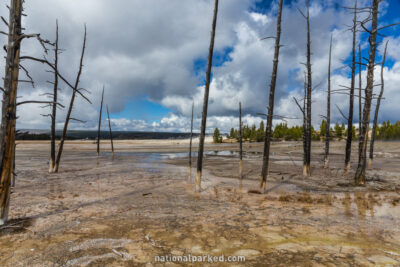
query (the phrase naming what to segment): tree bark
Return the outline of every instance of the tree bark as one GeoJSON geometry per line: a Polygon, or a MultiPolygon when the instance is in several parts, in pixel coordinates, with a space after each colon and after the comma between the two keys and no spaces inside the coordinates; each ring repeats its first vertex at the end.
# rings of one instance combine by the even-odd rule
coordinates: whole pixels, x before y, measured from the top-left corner
{"type": "Polygon", "coordinates": [[[64,125],[62,136],[60,141],[59,148],[57,155],[56,162],[54,170],[56,172],[58,172],[59,166],[60,163],[63,150],[64,143],[66,138],[67,131],[72,112],[73,107],[77,92],[78,92],[79,88],[80,77],[81,77],[83,66],[83,60],[85,52],[86,46],[86,27],[85,25],[84,32],[84,37],[81,55],[79,68],[73,89],[72,95],[70,101],[69,107],[64,125]]]}
{"type": "Polygon", "coordinates": [[[59,38],[58,25],[58,21],[56,21],[56,37],[54,53],[55,51],[54,73],[54,77],[53,98],[52,110],[51,119],[51,148],[49,166],[49,172],[53,174],[55,166],[56,148],[56,115],[57,111],[58,91],[58,68],[59,38]]]}
{"type": "Polygon", "coordinates": [[[103,85],[103,89],[102,93],[100,109],[99,114],[98,130],[97,143],[97,156],[101,155],[100,154],[100,144],[101,126],[102,112],[104,96],[104,87],[103,85]]]}
{"type": "Polygon", "coordinates": [[[311,54],[311,42],[310,27],[309,4],[309,0],[307,0],[307,18],[306,16],[307,24],[307,99],[306,103],[307,107],[306,110],[307,120],[307,124],[306,131],[307,129],[306,142],[306,164],[303,173],[306,177],[311,175],[311,169],[310,171],[311,165],[311,126],[312,126],[311,122],[312,116],[311,117],[312,105],[312,100],[311,96],[312,90],[312,77],[311,54]]]}
{"type": "Polygon", "coordinates": [[[368,139],[370,116],[371,105],[373,92],[374,82],[374,73],[375,61],[377,46],[377,36],[378,16],[378,12],[380,0],[373,0],[372,11],[372,30],[370,31],[369,42],[370,46],[367,75],[367,83],[365,91],[365,102],[363,110],[363,115],[361,149],[359,157],[357,169],[355,175],[355,185],[361,185],[365,184],[366,166],[366,155],[368,139]]]}
{"type": "Polygon", "coordinates": [[[188,158],[189,156],[188,163],[188,183],[192,182],[191,181],[191,177],[192,161],[192,148],[193,130],[193,126],[194,108],[194,101],[192,104],[191,120],[190,133],[189,151],[189,153],[188,158]]]}
{"type": "Polygon", "coordinates": [[[370,144],[369,162],[369,166],[371,167],[373,162],[374,144],[375,140],[376,130],[378,122],[379,109],[380,107],[381,101],[384,91],[384,77],[383,75],[386,58],[387,48],[388,42],[387,40],[385,47],[384,54],[381,67],[381,89],[377,100],[377,104],[375,110],[373,125],[370,144]]]}
{"type": "Polygon", "coordinates": [[[331,36],[329,53],[328,74],[328,84],[327,105],[327,118],[326,116],[327,122],[327,127],[325,135],[325,148],[324,167],[328,169],[329,163],[329,159],[330,139],[330,129],[331,109],[331,66],[332,46],[332,36],[331,36]]]}
{"type": "Polygon", "coordinates": [[[355,80],[356,57],[356,42],[357,20],[357,0],[355,2],[354,13],[353,24],[352,33],[353,31],[352,47],[352,58],[351,81],[350,92],[349,107],[349,111],[348,118],[346,146],[345,153],[345,173],[349,172],[350,167],[351,153],[352,138],[353,134],[352,135],[354,108],[354,102],[355,80]]]}
{"type": "Polygon", "coordinates": [[[279,0],[279,9],[277,19],[277,30],[275,40],[275,47],[273,63],[273,68],[270,86],[268,112],[266,130],[266,134],[264,144],[263,163],[262,167],[260,189],[266,191],[266,183],[267,177],[269,170],[269,161],[270,147],[272,128],[274,107],[274,103],[276,84],[278,70],[279,56],[280,48],[281,28],[282,12],[283,0],[279,0]]]}
{"type": "Polygon", "coordinates": [[[242,140],[243,142],[242,131],[242,111],[241,102],[239,102],[239,149],[240,147],[239,154],[239,179],[243,179],[243,164],[242,160],[243,156],[243,147],[242,140]]]}
{"type": "Polygon", "coordinates": [[[20,43],[22,32],[21,18],[23,9],[23,0],[11,0],[9,8],[9,29],[7,51],[5,73],[3,98],[1,123],[0,132],[0,140],[1,144],[0,149],[0,224],[1,225],[8,221],[8,218],[11,180],[13,171],[13,166],[15,150],[15,137],[16,115],[16,103],[19,75],[20,51],[20,43]]]}
{"type": "Polygon", "coordinates": [[[111,148],[112,152],[112,156],[114,156],[114,149],[113,138],[112,131],[111,122],[110,118],[109,113],[108,105],[106,105],[107,114],[108,118],[109,132],[110,136],[111,148]]]}
{"type": "Polygon", "coordinates": [[[211,36],[210,44],[209,49],[208,62],[206,74],[206,82],[205,87],[203,107],[201,127],[198,155],[197,165],[196,186],[196,191],[200,191],[201,187],[202,165],[203,161],[204,141],[205,137],[206,125],[208,105],[209,91],[211,75],[212,63],[213,54],[215,37],[215,33],[217,20],[218,8],[218,0],[215,0],[214,12],[213,17],[211,36]]]}

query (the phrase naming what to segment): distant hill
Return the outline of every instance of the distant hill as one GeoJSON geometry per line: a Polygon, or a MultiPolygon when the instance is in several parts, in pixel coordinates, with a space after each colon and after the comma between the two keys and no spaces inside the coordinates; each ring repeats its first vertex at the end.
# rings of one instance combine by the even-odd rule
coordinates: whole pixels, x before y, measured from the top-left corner
{"type": "MultiPolygon", "coordinates": [[[[123,140],[146,139],[185,139],[190,137],[190,133],[181,133],[159,132],[146,132],[124,131],[113,131],[113,138],[116,140],[123,140]]],[[[19,140],[50,140],[50,131],[44,130],[38,130],[22,129],[17,132],[16,139],[19,140]]],[[[94,140],[97,138],[97,131],[72,130],[67,132],[67,140],[81,140],[83,139],[94,140]]],[[[101,131],[101,139],[110,139],[109,131],[101,131]]],[[[63,131],[56,131],[56,136],[58,140],[61,136],[63,131]]],[[[198,133],[193,133],[194,137],[200,136],[198,133]]]]}

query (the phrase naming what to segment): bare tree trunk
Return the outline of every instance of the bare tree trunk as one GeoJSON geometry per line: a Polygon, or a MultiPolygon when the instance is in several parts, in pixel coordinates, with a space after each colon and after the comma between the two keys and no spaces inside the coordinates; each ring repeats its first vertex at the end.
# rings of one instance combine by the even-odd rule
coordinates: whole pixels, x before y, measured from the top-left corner
{"type": "Polygon", "coordinates": [[[361,44],[359,43],[359,84],[359,131],[358,135],[359,142],[359,146],[358,151],[359,157],[361,152],[362,139],[361,136],[362,138],[361,130],[362,132],[362,63],[361,48],[361,44]]]}
{"type": "Polygon", "coordinates": [[[302,111],[303,115],[303,176],[306,176],[307,174],[306,169],[307,171],[306,165],[307,167],[307,117],[306,113],[307,99],[307,78],[305,73],[304,82],[304,94],[302,111]]]}
{"type": "Polygon", "coordinates": [[[387,40],[385,47],[384,54],[381,67],[381,88],[380,93],[377,100],[377,104],[375,110],[373,125],[370,144],[369,162],[369,166],[371,167],[373,162],[373,158],[374,146],[376,131],[378,121],[378,117],[381,100],[384,92],[384,77],[383,75],[386,58],[387,48],[388,42],[387,40]]]}
{"type": "Polygon", "coordinates": [[[3,97],[1,125],[0,132],[0,183],[0,225],[2,225],[8,221],[8,215],[9,209],[11,177],[13,172],[13,165],[15,149],[15,137],[16,115],[16,102],[18,86],[20,55],[20,41],[22,27],[21,22],[22,10],[23,12],[22,0],[11,0],[9,8],[9,29],[7,50],[3,97]]]}
{"type": "Polygon", "coordinates": [[[15,165],[16,155],[16,144],[17,146],[16,142],[14,145],[14,149],[13,164],[13,170],[11,174],[11,187],[13,188],[15,187],[16,179],[15,167],[16,163],[15,165]]]}
{"type": "Polygon", "coordinates": [[[189,156],[188,163],[188,183],[192,182],[191,181],[191,177],[192,161],[192,148],[193,130],[193,126],[194,108],[194,101],[192,104],[191,120],[190,135],[189,149],[189,153],[188,158],[189,156]]]}
{"type": "Polygon", "coordinates": [[[242,161],[243,155],[242,134],[242,111],[241,102],[239,102],[239,149],[240,147],[239,156],[239,179],[243,179],[243,163],[242,161]]]}
{"type": "Polygon", "coordinates": [[[58,64],[59,42],[58,21],[56,21],[56,37],[55,48],[54,53],[55,51],[54,73],[54,77],[53,98],[52,110],[51,119],[51,149],[49,165],[49,173],[53,173],[55,170],[54,171],[55,166],[56,148],[56,115],[57,111],[58,91],[58,64]]]}
{"type": "Polygon", "coordinates": [[[57,155],[54,171],[58,172],[60,162],[63,150],[64,143],[66,138],[67,131],[69,123],[72,118],[71,117],[73,107],[76,96],[77,91],[78,93],[79,87],[80,77],[81,77],[83,65],[83,60],[85,52],[86,44],[86,27],[85,25],[84,33],[84,37],[81,55],[80,60],[79,70],[77,74],[77,75],[70,102],[69,107],[64,125],[62,136],[60,141],[59,148],[57,155]]]}
{"type": "Polygon", "coordinates": [[[311,49],[311,44],[310,27],[309,4],[309,0],[307,0],[307,18],[306,16],[307,22],[307,102],[307,106],[306,110],[307,118],[307,126],[306,131],[307,129],[306,142],[306,165],[303,171],[304,176],[311,176],[310,164],[311,166],[311,126],[312,128],[311,119],[312,119],[311,112],[312,100],[311,96],[312,90],[312,84],[311,49]]]}
{"type": "Polygon", "coordinates": [[[303,129],[302,133],[303,149],[303,175],[305,176],[307,175],[305,171],[306,171],[307,159],[307,120],[306,113],[307,93],[307,77],[305,72],[304,74],[304,90],[303,105],[301,106],[299,102],[295,97],[293,98],[296,104],[299,108],[303,116],[303,129]]]}
{"type": "Polygon", "coordinates": [[[262,167],[260,189],[266,191],[266,183],[267,177],[269,170],[269,163],[270,145],[272,129],[273,118],[274,106],[274,101],[277,77],[279,58],[280,47],[281,29],[282,12],[283,0],[279,0],[279,9],[277,19],[277,30],[275,40],[275,47],[273,63],[273,68],[270,86],[268,112],[266,130],[266,135],[264,143],[263,163],[262,167]]]}
{"type": "Polygon", "coordinates": [[[113,138],[112,131],[111,122],[110,118],[109,113],[108,105],[106,105],[107,114],[108,118],[109,131],[110,135],[111,147],[112,152],[112,156],[114,156],[114,151],[113,138]]]}
{"type": "Polygon", "coordinates": [[[355,2],[354,13],[353,24],[352,33],[353,31],[352,53],[352,65],[351,76],[350,99],[349,108],[348,121],[347,119],[348,124],[345,155],[345,173],[349,172],[350,167],[351,153],[352,138],[353,134],[352,135],[354,108],[354,102],[355,80],[356,57],[356,43],[357,21],[357,0],[355,2]]]}
{"type": "Polygon", "coordinates": [[[101,101],[101,104],[99,114],[98,130],[97,143],[97,156],[101,155],[100,154],[100,144],[101,126],[102,112],[104,96],[104,85],[103,88],[101,101]]]}
{"type": "Polygon", "coordinates": [[[380,0],[373,0],[372,13],[372,30],[370,31],[369,42],[370,46],[368,68],[367,81],[367,85],[365,91],[365,102],[363,110],[363,115],[361,148],[357,170],[355,174],[355,185],[361,185],[365,184],[366,166],[366,155],[368,139],[370,116],[371,105],[373,92],[374,82],[374,77],[375,59],[377,47],[377,36],[378,16],[378,12],[380,0]]]}
{"type": "Polygon", "coordinates": [[[198,156],[197,165],[196,188],[197,191],[200,191],[203,159],[204,143],[206,127],[207,114],[208,106],[209,91],[211,75],[212,63],[215,35],[216,26],[218,10],[218,0],[215,0],[214,12],[213,19],[211,37],[209,51],[208,62],[206,76],[206,82],[205,87],[203,107],[202,118],[200,137],[199,144],[198,156]]]}
{"type": "Polygon", "coordinates": [[[330,139],[330,129],[331,109],[331,66],[332,46],[332,37],[331,35],[329,54],[328,75],[328,85],[327,106],[327,117],[326,115],[327,122],[327,126],[325,136],[325,148],[324,167],[328,169],[329,163],[329,159],[330,139]]]}

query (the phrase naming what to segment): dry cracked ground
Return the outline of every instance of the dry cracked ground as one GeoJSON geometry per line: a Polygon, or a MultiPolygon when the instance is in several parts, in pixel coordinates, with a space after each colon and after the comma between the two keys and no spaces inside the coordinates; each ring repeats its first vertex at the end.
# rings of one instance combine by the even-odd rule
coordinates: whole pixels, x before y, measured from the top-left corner
{"type": "MultiPolygon", "coordinates": [[[[344,142],[333,143],[330,169],[322,169],[322,143],[315,142],[313,149],[312,178],[301,177],[302,143],[290,142],[274,143],[272,147],[272,161],[267,194],[257,193],[261,159],[262,144],[246,144],[244,160],[245,179],[240,183],[238,178],[237,144],[207,145],[202,191],[197,194],[187,182],[187,141],[117,141],[114,158],[108,151],[110,145],[103,143],[104,152],[97,158],[92,142],[68,142],[59,174],[48,174],[49,145],[45,142],[21,142],[17,147],[16,169],[17,181],[11,197],[10,222],[0,228],[0,266],[185,266],[193,264],[188,262],[155,262],[155,256],[185,256],[192,255],[231,256],[245,256],[246,262],[203,262],[194,264],[198,266],[400,266],[400,143],[377,143],[374,165],[368,172],[368,181],[365,187],[355,187],[352,182],[353,172],[342,174],[344,142]]],[[[355,157],[352,164],[354,169],[356,162],[355,157]]]]}

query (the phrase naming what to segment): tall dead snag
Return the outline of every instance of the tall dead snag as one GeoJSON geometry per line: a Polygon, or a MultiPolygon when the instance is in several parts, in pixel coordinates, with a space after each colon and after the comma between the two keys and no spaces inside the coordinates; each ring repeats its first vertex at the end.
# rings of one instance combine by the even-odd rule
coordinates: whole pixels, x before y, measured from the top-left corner
{"type": "Polygon", "coordinates": [[[303,129],[302,133],[303,149],[303,171],[304,171],[307,161],[307,151],[306,153],[307,147],[307,140],[306,142],[307,136],[306,138],[307,131],[307,127],[306,108],[307,88],[307,80],[306,73],[304,73],[304,90],[303,105],[301,106],[298,100],[294,97],[293,98],[296,104],[299,108],[302,114],[303,118],[303,129]]]}
{"type": "Polygon", "coordinates": [[[51,148],[49,164],[49,171],[50,173],[54,172],[55,163],[56,151],[56,122],[57,104],[56,104],[58,100],[58,64],[59,44],[59,40],[58,21],[56,21],[56,37],[54,53],[55,60],[54,63],[54,73],[53,96],[53,102],[51,105],[52,109],[51,120],[51,148]]]}
{"type": "Polygon", "coordinates": [[[331,109],[331,66],[332,46],[332,36],[331,36],[329,53],[328,74],[328,81],[327,102],[327,117],[326,115],[327,126],[325,136],[325,147],[324,166],[326,168],[328,168],[329,164],[329,159],[330,139],[330,129],[331,109]]]}
{"type": "Polygon", "coordinates": [[[357,0],[355,1],[354,12],[353,24],[352,31],[353,35],[352,44],[352,55],[351,78],[350,95],[349,104],[349,109],[347,131],[346,145],[345,154],[345,174],[350,170],[351,151],[352,140],[353,132],[352,133],[353,128],[354,103],[355,80],[356,57],[356,43],[357,21],[357,0]]]}
{"type": "Polygon", "coordinates": [[[304,170],[306,169],[307,161],[307,117],[306,105],[307,101],[307,76],[305,72],[304,75],[304,88],[303,105],[302,107],[298,104],[299,107],[302,112],[303,116],[303,161],[303,176],[304,174],[304,170]]]}
{"type": "Polygon", "coordinates": [[[300,9],[299,11],[306,20],[307,26],[307,61],[306,65],[307,71],[307,88],[305,96],[306,107],[304,113],[306,119],[305,136],[305,150],[304,148],[305,156],[305,161],[303,165],[303,176],[310,176],[311,174],[311,134],[312,136],[311,127],[311,117],[312,119],[311,113],[312,97],[311,99],[312,87],[312,76],[311,53],[311,44],[310,21],[310,17],[309,12],[310,2],[311,1],[307,0],[307,13],[305,16],[300,9]]]}
{"type": "Polygon", "coordinates": [[[384,77],[383,75],[386,58],[388,40],[385,45],[384,55],[383,58],[381,66],[381,89],[377,100],[377,104],[375,110],[373,125],[370,144],[369,161],[369,166],[372,166],[373,159],[374,145],[375,138],[377,125],[378,121],[379,110],[381,101],[384,91],[384,77]]]}
{"type": "MultiPolygon", "coordinates": [[[[361,49],[361,45],[359,42],[359,52],[358,50],[359,56],[359,60],[358,64],[359,70],[359,108],[359,127],[358,132],[359,130],[359,136],[361,136],[362,116],[362,60],[361,49]]],[[[359,137],[359,150],[358,152],[360,153],[361,144],[360,140],[361,140],[359,137]]]]}
{"type": "Polygon", "coordinates": [[[98,130],[97,141],[97,156],[101,155],[100,154],[100,144],[101,126],[102,112],[104,96],[104,85],[103,87],[101,101],[100,109],[99,114],[98,130]]]}
{"type": "Polygon", "coordinates": [[[3,225],[8,219],[8,215],[10,195],[10,188],[14,172],[14,168],[16,123],[16,109],[17,105],[31,103],[44,103],[41,101],[25,101],[18,103],[16,102],[17,98],[19,77],[19,70],[23,69],[30,80],[28,82],[34,85],[33,81],[27,70],[20,64],[20,60],[21,42],[27,38],[36,38],[40,43],[46,53],[48,51],[45,45],[51,43],[40,38],[40,34],[26,34],[22,33],[21,18],[23,14],[23,0],[10,0],[9,11],[9,20],[8,24],[3,17],[3,21],[8,27],[8,33],[0,32],[8,36],[8,43],[4,48],[7,54],[6,57],[5,68],[4,87],[0,89],[3,93],[1,122],[0,131],[0,225],[3,225]]]}
{"type": "Polygon", "coordinates": [[[239,156],[239,178],[242,179],[243,179],[243,165],[242,161],[243,155],[243,148],[242,143],[243,139],[242,134],[242,111],[241,102],[239,102],[239,149],[240,147],[239,156]]]}
{"type": "Polygon", "coordinates": [[[206,82],[205,87],[203,107],[201,127],[198,155],[197,164],[196,187],[196,191],[200,191],[202,168],[203,159],[204,143],[206,127],[207,114],[208,106],[209,91],[211,75],[212,63],[215,35],[216,26],[218,10],[218,0],[215,0],[214,12],[213,17],[211,36],[210,44],[209,49],[208,62],[206,74],[206,82]]]}
{"type": "Polygon", "coordinates": [[[9,27],[5,75],[3,93],[2,115],[0,133],[0,180],[0,225],[3,225],[8,219],[8,215],[10,195],[10,188],[13,169],[13,162],[15,150],[15,136],[16,114],[16,104],[18,84],[19,75],[20,53],[20,44],[22,37],[22,32],[21,19],[23,7],[22,6],[23,0],[11,0],[9,8],[9,27]]]}
{"type": "MultiPolygon", "coordinates": [[[[377,39],[378,13],[380,0],[373,0],[372,9],[371,11],[372,15],[372,29],[367,31],[369,34],[369,42],[370,48],[369,53],[367,73],[367,84],[365,90],[365,101],[363,109],[363,115],[361,135],[361,149],[360,151],[357,169],[355,175],[355,185],[361,185],[365,184],[366,160],[366,154],[367,148],[370,117],[371,104],[372,100],[374,83],[374,75],[375,61],[377,46],[377,39]]],[[[361,25],[365,28],[363,24],[361,25]]]]}
{"type": "Polygon", "coordinates": [[[76,96],[77,93],[82,94],[80,91],[79,86],[80,78],[82,73],[83,65],[83,60],[85,52],[86,44],[86,26],[85,24],[84,31],[84,37],[81,55],[80,60],[79,68],[73,88],[73,90],[67,114],[64,125],[62,136],[60,141],[59,148],[57,155],[56,162],[54,169],[54,172],[58,172],[59,166],[61,159],[64,144],[70,120],[78,120],[76,119],[71,117],[72,112],[74,103],[76,96]]]}
{"type": "Polygon", "coordinates": [[[274,107],[274,101],[276,85],[277,76],[279,59],[280,46],[281,28],[282,12],[283,0],[279,0],[279,9],[277,19],[277,30],[275,40],[275,47],[273,63],[273,68],[270,86],[268,112],[266,130],[266,135],[264,144],[263,161],[261,176],[260,188],[265,191],[266,187],[266,183],[267,177],[269,170],[269,162],[270,146],[272,131],[272,127],[274,107]]]}
{"type": "Polygon", "coordinates": [[[189,149],[189,153],[188,158],[189,156],[188,163],[188,183],[192,182],[191,181],[191,177],[192,161],[192,148],[193,130],[193,125],[194,107],[194,101],[192,104],[191,120],[190,133],[189,149]]]}
{"type": "Polygon", "coordinates": [[[112,156],[114,156],[114,151],[113,138],[112,131],[111,122],[110,118],[109,113],[108,105],[106,105],[107,114],[108,118],[109,132],[110,136],[111,148],[112,152],[112,156]]]}

